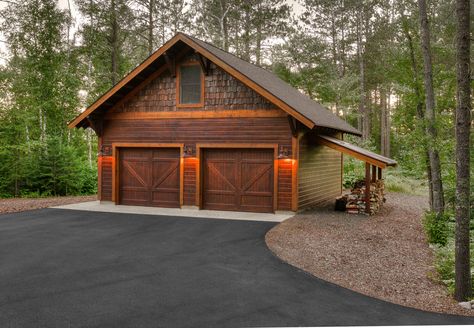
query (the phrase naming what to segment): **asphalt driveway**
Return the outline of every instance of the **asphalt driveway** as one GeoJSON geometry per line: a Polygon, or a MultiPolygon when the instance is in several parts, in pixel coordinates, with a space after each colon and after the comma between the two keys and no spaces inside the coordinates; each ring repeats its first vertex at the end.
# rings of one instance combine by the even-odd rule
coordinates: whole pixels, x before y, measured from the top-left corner
{"type": "Polygon", "coordinates": [[[275,223],[268,222],[234,221],[127,214],[90,212],[56,209],[45,209],[0,216],[0,327],[99,327],[257,326],[384,325],[425,324],[474,324],[474,318],[460,317],[429,313],[407,308],[370,298],[317,279],[276,259],[265,246],[264,235],[275,223]]]}

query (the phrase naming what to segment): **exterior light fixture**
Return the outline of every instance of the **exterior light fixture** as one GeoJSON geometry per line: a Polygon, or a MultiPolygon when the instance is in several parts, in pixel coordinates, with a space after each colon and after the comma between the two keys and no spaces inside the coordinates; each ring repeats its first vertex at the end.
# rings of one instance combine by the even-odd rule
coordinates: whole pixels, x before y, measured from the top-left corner
{"type": "Polygon", "coordinates": [[[280,145],[278,159],[288,159],[289,157],[289,151],[287,147],[281,146],[280,145]]]}
{"type": "Polygon", "coordinates": [[[184,157],[192,157],[193,155],[193,151],[194,153],[193,147],[189,145],[185,145],[184,147],[183,154],[184,152],[184,157]]]}
{"type": "Polygon", "coordinates": [[[107,146],[101,145],[100,150],[99,148],[98,155],[99,157],[104,156],[111,156],[112,154],[112,148],[109,146],[107,146]]]}

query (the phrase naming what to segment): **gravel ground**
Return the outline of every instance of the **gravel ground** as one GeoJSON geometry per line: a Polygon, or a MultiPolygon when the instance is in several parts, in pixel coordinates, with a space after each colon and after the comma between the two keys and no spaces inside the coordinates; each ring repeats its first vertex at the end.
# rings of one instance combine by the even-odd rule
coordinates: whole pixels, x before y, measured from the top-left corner
{"type": "Polygon", "coordinates": [[[436,281],[436,272],[434,266],[434,256],[426,241],[421,221],[424,210],[428,205],[425,197],[394,193],[390,193],[386,195],[387,201],[379,213],[371,217],[363,215],[352,215],[334,211],[330,208],[310,210],[297,215],[278,225],[268,232],[266,236],[267,245],[278,257],[291,264],[320,278],[361,293],[391,302],[428,311],[466,315],[474,315],[473,311],[463,309],[448,294],[447,289],[436,281]]]}
{"type": "Polygon", "coordinates": [[[50,207],[75,203],[91,201],[98,200],[96,195],[91,196],[81,196],[59,197],[35,198],[12,198],[0,199],[0,214],[4,214],[8,213],[19,212],[30,210],[50,207]]]}

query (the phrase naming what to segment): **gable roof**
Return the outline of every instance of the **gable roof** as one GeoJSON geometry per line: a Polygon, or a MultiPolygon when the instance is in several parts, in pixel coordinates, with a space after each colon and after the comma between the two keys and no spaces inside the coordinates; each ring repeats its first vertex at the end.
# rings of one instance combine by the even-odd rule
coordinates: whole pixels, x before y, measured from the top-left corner
{"type": "Polygon", "coordinates": [[[362,135],[359,131],[312,99],[297,90],[279,78],[274,74],[264,69],[243,60],[208,43],[182,33],[178,33],[132,71],[123,79],[103,95],[67,125],[71,127],[85,127],[89,125],[87,117],[99,109],[105,110],[111,107],[139,84],[148,78],[161,66],[160,61],[164,65],[163,55],[174,47],[185,44],[211,61],[225,71],[298,120],[309,128],[316,127],[314,126],[329,128],[356,135],[362,135]]]}

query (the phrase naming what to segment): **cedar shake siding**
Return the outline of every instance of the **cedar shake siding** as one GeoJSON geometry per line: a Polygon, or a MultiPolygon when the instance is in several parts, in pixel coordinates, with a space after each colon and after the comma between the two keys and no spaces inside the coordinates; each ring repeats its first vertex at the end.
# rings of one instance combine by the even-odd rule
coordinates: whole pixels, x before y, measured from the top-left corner
{"type": "MultiPolygon", "coordinates": [[[[308,133],[300,139],[299,148],[299,158],[298,181],[299,185],[298,192],[298,209],[302,210],[332,201],[337,197],[341,195],[342,181],[342,154],[339,152],[328,147],[318,144],[313,141],[314,137],[312,133],[308,133]]],[[[340,135],[334,137],[340,138],[340,135]]]]}
{"type": "MultiPolygon", "coordinates": [[[[276,106],[272,104],[242,83],[213,64],[210,65],[209,75],[204,77],[204,107],[197,107],[201,110],[264,109],[276,109],[276,106]]],[[[111,111],[115,113],[124,112],[137,112],[176,111],[176,77],[172,77],[170,73],[166,71],[141,90],[132,98],[111,111]]],[[[178,110],[196,110],[196,106],[192,108],[178,108],[178,110]]],[[[189,62],[193,60],[192,57],[185,62],[189,62]]]]}

